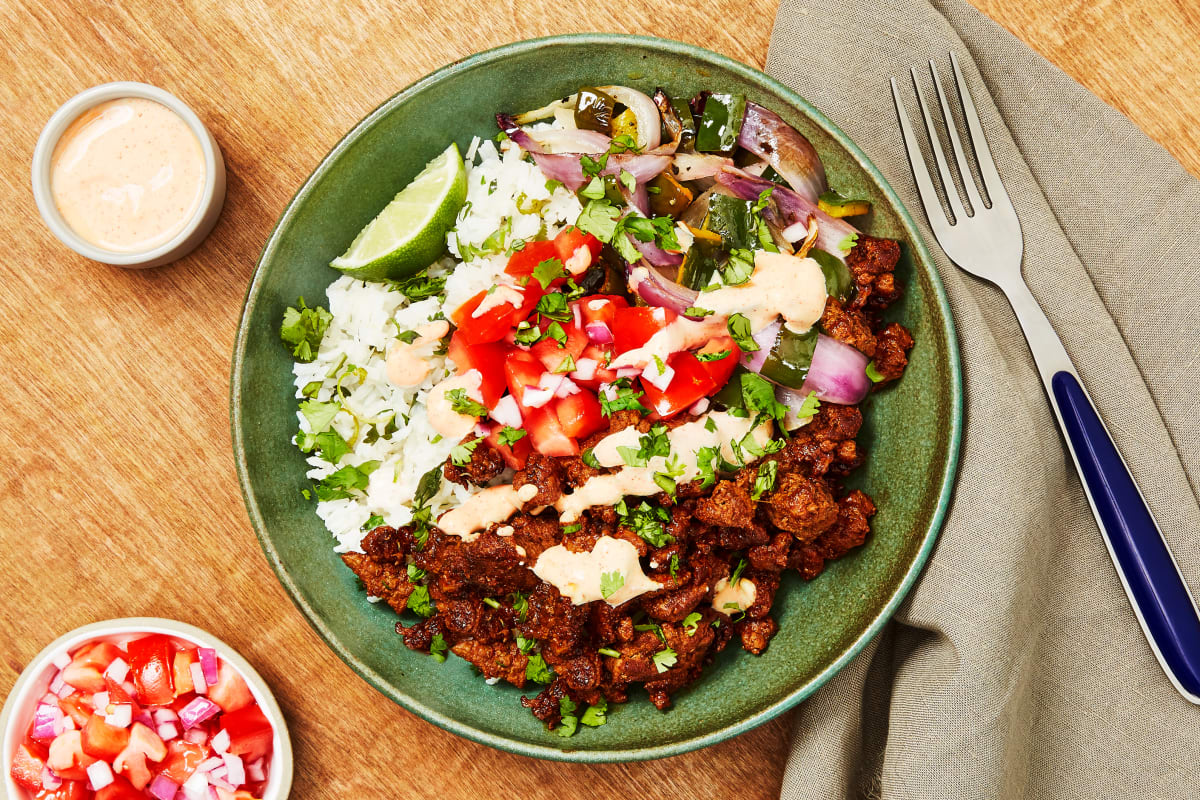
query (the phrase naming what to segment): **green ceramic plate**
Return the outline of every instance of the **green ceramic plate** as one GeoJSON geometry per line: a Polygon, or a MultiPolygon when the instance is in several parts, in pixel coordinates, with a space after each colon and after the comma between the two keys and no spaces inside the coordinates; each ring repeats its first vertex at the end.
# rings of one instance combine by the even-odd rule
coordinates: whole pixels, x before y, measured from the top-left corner
{"type": "Polygon", "coordinates": [[[709,745],[750,729],[796,705],[828,680],[875,635],[908,590],[931,550],[947,506],[954,478],[962,421],[961,377],[955,335],[944,291],[913,222],[879,172],[843,133],[795,93],[755,69],[698,47],[660,39],[610,34],[585,34],[530,40],[487,51],[436,71],[390,99],[360,122],[330,153],[296,194],[264,247],[247,296],[233,359],[231,390],[232,431],[238,470],[251,520],[277,576],[311,624],[339,656],[388,698],[449,731],[495,747],[544,758],[598,762],[658,758],[709,745]],[[906,287],[905,297],[889,313],[910,328],[917,341],[907,373],[898,385],[870,399],[859,443],[871,454],[853,482],[873,496],[879,508],[867,546],[831,564],[817,580],[807,583],[788,575],[775,606],[781,630],[761,658],[728,647],[698,683],[676,696],[673,709],[660,714],[641,695],[612,712],[607,725],[565,739],[547,732],[518,702],[522,692],[510,686],[488,686],[459,658],[443,664],[406,649],[394,631],[395,615],[384,606],[368,604],[354,577],[332,551],[332,539],[300,492],[306,484],[303,457],[288,443],[297,426],[289,355],[277,337],[281,314],[300,295],[317,303],[337,274],[327,265],[408,180],[453,139],[465,150],[473,135],[494,136],[496,111],[523,111],[572,92],[580,85],[615,84],[688,96],[704,88],[740,92],[781,114],[812,140],[823,159],[832,184],[847,194],[874,199],[868,232],[906,243],[898,274],[906,287]]]}

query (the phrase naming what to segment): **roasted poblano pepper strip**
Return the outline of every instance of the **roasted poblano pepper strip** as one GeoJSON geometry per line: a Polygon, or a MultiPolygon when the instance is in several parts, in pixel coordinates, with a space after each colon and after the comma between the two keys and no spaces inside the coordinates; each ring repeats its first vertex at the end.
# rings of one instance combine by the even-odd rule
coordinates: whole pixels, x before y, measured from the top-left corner
{"type": "Polygon", "coordinates": [[[814,327],[803,333],[795,333],[785,326],[781,326],[775,343],[768,354],[760,370],[762,376],[775,383],[795,389],[799,389],[807,376],[817,342],[818,332],[814,327]]]}
{"type": "Polygon", "coordinates": [[[693,197],[692,192],[681,184],[675,177],[668,172],[663,172],[651,179],[647,185],[650,209],[653,216],[667,216],[676,217],[680,214],[691,204],[693,197]]]}
{"type": "Polygon", "coordinates": [[[612,96],[592,87],[582,87],[578,93],[574,110],[574,119],[577,128],[597,131],[607,134],[611,133],[616,101],[612,96]]]}
{"type": "Polygon", "coordinates": [[[712,194],[709,200],[709,209],[704,222],[704,229],[719,233],[724,241],[724,245],[727,250],[738,248],[745,249],[759,249],[760,245],[757,233],[757,223],[751,211],[753,202],[722,194],[712,194]]]}
{"type": "Polygon", "coordinates": [[[819,209],[832,217],[838,218],[856,216],[868,213],[872,207],[870,201],[863,199],[854,199],[848,198],[833,190],[829,190],[819,195],[818,204],[819,209]]]}
{"type": "Polygon", "coordinates": [[[740,409],[745,410],[745,403],[741,387],[741,376],[749,371],[739,363],[734,368],[727,383],[718,392],[711,396],[712,402],[719,407],[726,409],[740,409]]]}
{"type": "Polygon", "coordinates": [[[840,302],[847,303],[852,299],[855,287],[852,274],[844,262],[827,252],[819,249],[814,248],[807,254],[819,264],[825,277],[827,295],[839,298],[840,302]]]}
{"type": "Polygon", "coordinates": [[[712,93],[706,98],[696,137],[696,150],[703,152],[718,152],[729,153],[735,148],[745,116],[746,106],[745,95],[712,93]]]}
{"type": "Polygon", "coordinates": [[[693,235],[693,241],[686,254],[678,274],[679,283],[699,292],[710,284],[717,269],[722,250],[722,240],[719,234],[706,230],[689,228],[693,235]]]}
{"type": "Polygon", "coordinates": [[[679,146],[683,148],[695,141],[697,133],[696,123],[689,103],[686,99],[671,98],[670,102],[676,113],[682,126],[682,129],[679,146]]]}

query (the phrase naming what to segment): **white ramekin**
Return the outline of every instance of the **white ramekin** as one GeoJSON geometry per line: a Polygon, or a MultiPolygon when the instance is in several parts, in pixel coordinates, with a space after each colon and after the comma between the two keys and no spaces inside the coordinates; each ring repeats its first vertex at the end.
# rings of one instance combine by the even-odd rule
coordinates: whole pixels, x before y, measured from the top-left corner
{"type": "Polygon", "coordinates": [[[38,139],[32,161],[32,188],[39,211],[45,223],[57,238],[76,252],[92,260],[128,268],[145,268],[163,265],[182,258],[198,246],[213,228],[223,207],[226,188],[225,167],[219,147],[209,131],[194,112],[175,96],[159,88],[139,82],[114,82],[93,87],[74,96],[60,107],[49,120],[38,139]],[[68,126],[84,112],[102,102],[129,97],[148,99],[164,105],[181,117],[198,139],[205,160],[205,182],[201,201],[193,216],[179,233],[167,242],[148,251],[128,253],[105,250],[83,239],[67,224],[55,203],[51,192],[50,163],[56,144],[68,126]]]}
{"type": "Polygon", "coordinates": [[[14,755],[33,718],[38,700],[44,696],[56,668],[53,662],[56,656],[70,652],[89,642],[103,640],[121,643],[140,634],[159,633],[216,650],[221,658],[229,662],[245,680],[259,706],[272,725],[274,734],[270,770],[262,800],[285,800],[290,792],[293,775],[293,755],[285,719],[267,684],[252,666],[234,650],[212,634],[191,625],[163,618],[121,618],[86,625],[64,635],[49,645],[34,658],[18,678],[0,713],[4,797],[14,800],[31,800],[32,795],[12,779],[11,770],[14,755]]]}

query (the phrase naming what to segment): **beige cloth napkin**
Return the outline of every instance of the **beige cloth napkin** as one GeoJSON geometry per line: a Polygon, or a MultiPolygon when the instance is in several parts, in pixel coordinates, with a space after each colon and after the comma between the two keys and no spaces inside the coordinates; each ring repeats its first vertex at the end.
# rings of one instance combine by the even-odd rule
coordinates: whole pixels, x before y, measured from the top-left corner
{"type": "Polygon", "coordinates": [[[1126,600],[1059,435],[1017,322],[1000,291],[957,270],[945,258],[926,225],[895,121],[887,78],[902,76],[910,111],[917,108],[906,68],[937,58],[948,81],[948,51],[957,53],[970,82],[993,152],[1023,224],[1026,280],[1055,325],[1159,520],[1195,595],[1200,595],[1200,424],[1200,259],[1196,246],[1200,183],[1126,119],[961,0],[783,0],[771,40],[767,70],[821,109],[859,144],[889,179],[921,225],[935,255],[958,324],[966,384],[967,418],[957,491],[936,550],[910,596],[877,641],[799,710],[783,787],[784,798],[1200,798],[1200,710],[1180,698],[1159,668],[1126,600]]]}

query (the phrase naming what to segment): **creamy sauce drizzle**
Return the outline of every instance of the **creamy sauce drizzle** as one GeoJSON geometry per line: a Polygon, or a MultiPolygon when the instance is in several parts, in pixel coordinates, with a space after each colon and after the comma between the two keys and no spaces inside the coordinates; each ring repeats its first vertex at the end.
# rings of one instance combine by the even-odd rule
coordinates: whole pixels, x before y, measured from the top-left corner
{"type": "Polygon", "coordinates": [[[681,316],[654,334],[642,347],[627,351],[614,359],[609,366],[613,369],[624,367],[643,367],[654,361],[655,356],[664,361],[673,353],[683,350],[693,350],[707,343],[715,337],[728,336],[727,321],[723,318],[719,319],[707,318],[700,320],[694,320],[681,316]]]}
{"type": "Polygon", "coordinates": [[[492,309],[504,304],[508,304],[519,308],[523,303],[524,295],[514,287],[503,285],[497,285],[480,303],[472,313],[472,318],[479,318],[492,309]]]}
{"type": "Polygon", "coordinates": [[[51,159],[51,191],[55,204],[66,222],[80,237],[97,246],[115,252],[145,252],[165,243],[182,230],[200,205],[206,177],[205,163],[199,140],[181,117],[160,103],[141,98],[121,98],[101,103],[83,114],[69,125],[55,146],[51,159]]]}
{"type": "Polygon", "coordinates": [[[449,323],[444,320],[437,320],[426,325],[417,330],[419,336],[410,343],[398,342],[389,353],[386,363],[386,370],[389,381],[395,386],[408,387],[419,385],[432,369],[428,359],[432,355],[433,345],[449,332],[449,323]]]}
{"type": "Polygon", "coordinates": [[[542,552],[533,566],[533,572],[540,579],[553,585],[576,606],[603,599],[611,606],[617,606],[644,593],[660,589],[662,585],[644,575],[636,548],[631,542],[602,535],[590,552],[574,553],[562,545],[556,545],[542,552]],[[608,575],[608,587],[620,580],[620,587],[605,598],[602,591],[602,577],[608,575]]]}
{"type": "Polygon", "coordinates": [[[711,310],[717,315],[727,317],[739,312],[749,319],[752,331],[760,331],[781,315],[789,328],[797,332],[806,331],[820,319],[827,300],[825,278],[819,264],[811,258],[800,259],[785,253],[776,253],[760,250],[755,253],[755,270],[747,282],[701,293],[696,302],[699,307],[711,310]]]}
{"type": "Polygon", "coordinates": [[[746,610],[754,603],[756,596],[756,586],[751,580],[740,577],[736,585],[731,585],[727,578],[722,578],[714,586],[714,596],[712,600],[713,609],[728,616],[746,610]]]}
{"type": "Polygon", "coordinates": [[[467,397],[481,403],[482,397],[480,390],[483,378],[477,370],[470,370],[465,373],[452,376],[442,381],[429,390],[426,400],[426,413],[431,426],[443,437],[457,441],[461,439],[474,429],[478,417],[458,413],[454,410],[448,393],[456,389],[464,389],[467,397]]]}
{"type": "Polygon", "coordinates": [[[479,537],[477,532],[494,524],[506,521],[521,508],[523,502],[515,488],[511,485],[504,484],[484,489],[473,495],[465,502],[457,507],[446,512],[437,520],[437,526],[448,534],[460,537],[468,541],[472,541],[479,537]]]}

